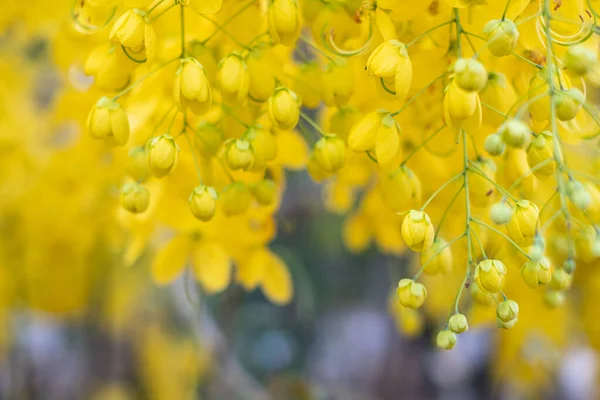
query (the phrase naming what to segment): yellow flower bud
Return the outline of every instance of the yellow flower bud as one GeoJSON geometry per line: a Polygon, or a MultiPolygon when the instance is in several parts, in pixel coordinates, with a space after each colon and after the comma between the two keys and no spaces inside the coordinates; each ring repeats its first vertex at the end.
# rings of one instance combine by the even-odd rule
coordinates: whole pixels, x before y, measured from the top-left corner
{"type": "Polygon", "coordinates": [[[397,291],[398,297],[400,302],[403,306],[412,308],[416,309],[422,306],[427,296],[427,291],[424,285],[414,281],[412,279],[404,278],[399,281],[397,291]]]}
{"type": "Polygon", "coordinates": [[[299,6],[297,0],[273,0],[270,4],[268,12],[268,24],[270,37],[275,44],[280,43],[289,46],[293,45],[299,37],[302,25],[299,6]]]}
{"type": "Polygon", "coordinates": [[[473,205],[479,207],[486,207],[494,200],[495,186],[487,180],[489,179],[495,181],[496,177],[496,173],[495,164],[490,159],[482,159],[484,158],[473,161],[474,171],[469,170],[468,174],[469,192],[470,200],[473,205]],[[487,179],[480,175],[480,173],[486,176],[488,179],[487,179]]]}
{"type": "Polygon", "coordinates": [[[546,284],[550,281],[552,274],[550,268],[550,261],[545,257],[538,261],[529,261],[524,264],[521,270],[521,274],[524,281],[528,286],[535,289],[541,284],[546,284]]]}
{"type": "Polygon", "coordinates": [[[417,252],[427,251],[432,246],[434,237],[434,229],[429,217],[424,211],[411,210],[402,222],[401,231],[402,236],[408,247],[417,252]]]}
{"type": "Polygon", "coordinates": [[[458,334],[466,332],[469,328],[466,316],[462,314],[458,313],[449,318],[448,325],[449,329],[454,333],[458,334]]]}
{"type": "Polygon", "coordinates": [[[126,169],[128,175],[138,182],[144,182],[148,178],[149,174],[147,163],[147,156],[144,147],[135,147],[130,150],[128,154],[126,169]]]}
{"type": "Polygon", "coordinates": [[[506,146],[503,139],[501,135],[496,133],[497,134],[492,134],[487,136],[484,144],[484,148],[490,155],[494,156],[498,156],[502,154],[505,150],[506,146]]]}
{"type": "MultiPolygon", "coordinates": [[[[476,108],[477,94],[473,92],[468,92],[462,89],[458,84],[456,80],[453,80],[448,87],[444,99],[444,107],[447,108],[448,115],[452,118],[460,121],[468,118],[474,113],[476,108]]],[[[449,126],[453,124],[447,122],[449,126]]]]}
{"type": "Polygon", "coordinates": [[[488,76],[486,69],[479,61],[471,58],[466,59],[462,58],[456,61],[454,67],[454,78],[458,86],[462,89],[468,92],[477,92],[483,89],[487,82],[488,76]]]}
{"type": "Polygon", "coordinates": [[[225,57],[219,64],[219,69],[218,76],[220,83],[221,94],[224,101],[231,104],[235,103],[239,103],[245,100],[247,96],[249,88],[249,73],[244,58],[236,52],[233,52],[225,57]]]}
{"type": "Polygon", "coordinates": [[[218,199],[218,195],[215,189],[201,184],[200,186],[196,187],[189,197],[188,200],[192,213],[198,220],[206,222],[212,219],[216,210],[216,200],[218,199]]]}
{"type": "Polygon", "coordinates": [[[202,65],[194,58],[181,59],[181,64],[176,73],[174,88],[174,96],[178,107],[181,112],[185,112],[189,108],[196,115],[204,115],[210,108],[212,100],[212,96],[207,74],[202,65]]]}
{"type": "Polygon", "coordinates": [[[496,224],[501,225],[508,223],[510,219],[513,214],[513,210],[509,204],[504,201],[500,201],[500,202],[493,204],[490,210],[490,217],[492,221],[496,224]]]}
{"type": "Polygon", "coordinates": [[[539,224],[539,209],[535,204],[527,200],[521,200],[516,203],[516,208],[507,225],[508,236],[519,246],[532,246],[539,224]]]}
{"type": "Polygon", "coordinates": [[[325,171],[334,172],[340,169],[344,165],[345,159],[345,150],[346,152],[344,141],[336,136],[331,136],[329,137],[323,137],[317,141],[314,152],[316,159],[319,164],[325,171]]]}
{"type": "Polygon", "coordinates": [[[554,159],[553,142],[552,132],[547,131],[543,131],[534,138],[527,149],[527,161],[529,166],[532,170],[532,174],[539,179],[546,179],[553,175],[556,169],[556,163],[554,159]],[[536,168],[540,163],[544,163],[543,165],[536,168]]]}
{"type": "Polygon", "coordinates": [[[259,126],[254,126],[248,131],[245,136],[250,143],[254,158],[253,162],[250,169],[254,171],[264,168],[267,163],[274,160],[277,155],[277,145],[273,135],[259,126]]]}
{"type": "Polygon", "coordinates": [[[390,113],[386,110],[381,109],[374,112],[371,112],[365,115],[353,125],[348,135],[348,147],[352,150],[358,152],[364,152],[374,147],[377,142],[377,134],[381,125],[383,118],[390,113]]]}
{"type": "Polygon", "coordinates": [[[128,142],[130,133],[129,121],[124,109],[115,101],[106,97],[102,97],[92,109],[88,117],[87,124],[90,135],[96,139],[104,139],[107,144],[117,146],[123,146],[128,142]]]}
{"type": "Polygon", "coordinates": [[[122,206],[128,211],[134,213],[141,213],[147,210],[149,205],[150,195],[147,189],[143,186],[137,183],[129,183],[124,185],[121,191],[121,196],[120,198],[122,206]]]}
{"type": "Polygon", "coordinates": [[[519,32],[514,22],[508,19],[504,19],[502,20],[491,20],[483,27],[483,32],[488,42],[488,48],[493,55],[497,57],[507,56],[513,52],[516,46],[519,36],[519,32]]]}
{"type": "Polygon", "coordinates": [[[380,78],[391,78],[395,77],[397,67],[408,60],[410,62],[406,46],[405,44],[396,40],[387,40],[380,44],[370,55],[367,61],[367,71],[369,75],[373,75],[380,78]]]}
{"type": "Polygon", "coordinates": [[[556,105],[556,116],[562,121],[568,121],[576,117],[577,114],[585,102],[585,95],[578,88],[571,88],[561,92],[555,92],[553,99],[556,105]]]}
{"type": "Polygon", "coordinates": [[[419,179],[411,170],[403,166],[392,172],[381,174],[380,191],[381,198],[387,207],[396,212],[400,212],[404,211],[412,205],[420,204],[421,198],[421,185],[419,179]]]}
{"type": "Polygon", "coordinates": [[[224,188],[221,194],[220,203],[224,213],[229,216],[237,215],[245,213],[249,207],[251,199],[251,194],[249,189],[243,182],[233,182],[224,188]]]}
{"type": "Polygon", "coordinates": [[[575,45],[573,46],[569,46],[567,52],[564,57],[564,63],[567,71],[575,75],[582,76],[586,75],[598,61],[596,53],[582,45],[575,45]]]}
{"type": "Polygon", "coordinates": [[[493,260],[487,259],[482,261],[477,265],[474,276],[475,282],[477,282],[479,288],[489,293],[496,293],[502,290],[505,282],[506,268],[502,262],[498,260],[493,260]]]}
{"type": "Polygon", "coordinates": [[[121,45],[127,56],[139,62],[148,61],[152,61],[154,55],[156,38],[154,30],[151,24],[147,22],[146,15],[142,10],[136,9],[131,9],[124,12],[115,23],[110,33],[110,41],[121,45]]]}
{"type": "Polygon", "coordinates": [[[425,265],[424,270],[425,274],[434,275],[440,273],[444,274],[448,273],[452,270],[453,264],[452,253],[450,248],[445,240],[441,238],[436,238],[430,248],[421,253],[420,258],[421,265],[425,265]]]}
{"type": "Polygon", "coordinates": [[[559,307],[563,304],[565,300],[565,296],[564,292],[560,291],[549,291],[545,293],[544,298],[544,302],[547,307],[553,309],[559,307]]]}
{"type": "Polygon", "coordinates": [[[229,167],[233,170],[244,169],[248,169],[252,164],[254,160],[254,155],[250,146],[249,140],[241,139],[237,139],[230,143],[227,149],[226,158],[229,167]]]}
{"type": "Polygon", "coordinates": [[[268,205],[272,204],[275,200],[278,192],[278,188],[274,181],[268,179],[264,179],[255,185],[252,191],[255,198],[259,204],[264,205],[268,205]]]}
{"type": "Polygon", "coordinates": [[[300,111],[300,102],[297,95],[291,90],[284,88],[277,88],[268,101],[268,108],[269,116],[274,125],[283,130],[290,130],[295,127],[298,122],[300,111]]]}
{"type": "Polygon", "coordinates": [[[274,47],[267,47],[261,44],[253,46],[246,59],[246,63],[249,75],[249,84],[248,97],[257,102],[266,102],[276,89],[278,78],[278,74],[283,67],[280,60],[274,52],[274,47]]]}
{"type": "Polygon", "coordinates": [[[352,70],[346,60],[336,60],[335,62],[331,62],[326,66],[321,78],[321,87],[323,99],[326,105],[340,107],[346,105],[354,93],[354,84],[352,70]]]}
{"type": "Polygon", "coordinates": [[[216,156],[223,142],[223,136],[221,131],[215,124],[205,121],[201,121],[193,133],[193,141],[195,149],[197,150],[202,157],[207,159],[216,156]]]}
{"type": "Polygon", "coordinates": [[[177,162],[179,157],[179,148],[172,136],[168,134],[163,134],[161,136],[151,139],[146,146],[146,152],[148,156],[148,167],[152,175],[158,178],[166,176],[173,169],[177,162]]]}
{"type": "Polygon", "coordinates": [[[523,148],[527,143],[529,139],[530,135],[530,130],[528,126],[520,120],[516,119],[510,119],[502,124],[498,130],[498,134],[502,137],[503,141],[508,145],[515,148],[523,148]]]}
{"type": "Polygon", "coordinates": [[[511,300],[506,300],[498,304],[497,309],[497,323],[498,327],[506,329],[512,328],[516,324],[518,320],[519,306],[515,301],[511,300]]]}
{"type": "Polygon", "coordinates": [[[456,344],[457,339],[455,333],[449,330],[442,330],[437,334],[436,339],[436,345],[439,349],[446,350],[450,350],[454,348],[456,344]]]}
{"type": "Polygon", "coordinates": [[[316,182],[320,182],[326,179],[331,176],[333,172],[325,170],[317,160],[314,152],[310,157],[307,164],[307,171],[310,177],[316,182]]]}

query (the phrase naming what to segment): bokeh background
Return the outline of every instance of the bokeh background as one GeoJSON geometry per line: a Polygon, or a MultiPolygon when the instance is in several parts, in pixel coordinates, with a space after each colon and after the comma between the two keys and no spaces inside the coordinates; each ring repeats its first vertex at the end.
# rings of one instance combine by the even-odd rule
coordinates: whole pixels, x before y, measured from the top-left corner
{"type": "Polygon", "coordinates": [[[67,1],[1,1],[0,25],[0,399],[207,399],[211,400],[316,399],[558,399],[581,400],[598,398],[598,347],[600,336],[597,307],[600,273],[584,269],[565,307],[551,312],[524,306],[521,330],[506,332],[494,328],[492,319],[473,324],[452,352],[441,352],[433,346],[439,320],[419,314],[404,315],[389,299],[399,278],[408,275],[412,262],[405,256],[383,256],[375,247],[360,255],[348,253],[342,242],[343,217],[324,209],[322,189],[303,172],[288,172],[286,191],[277,217],[278,235],[270,247],[286,261],[294,281],[295,298],[288,306],[274,306],[258,291],[248,293],[234,285],[222,294],[207,297],[186,272],[173,285],[159,286],[152,281],[149,267],[155,251],[148,246],[133,265],[125,265],[122,242],[127,233],[117,217],[118,190],[122,177],[122,160],[84,134],[85,117],[98,96],[80,67],[86,38],[69,29],[71,3],[67,1]]]}

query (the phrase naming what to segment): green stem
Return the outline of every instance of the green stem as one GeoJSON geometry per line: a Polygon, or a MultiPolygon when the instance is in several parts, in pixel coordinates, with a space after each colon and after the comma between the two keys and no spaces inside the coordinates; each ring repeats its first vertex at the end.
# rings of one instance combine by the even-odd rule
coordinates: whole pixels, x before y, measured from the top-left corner
{"type": "Polygon", "coordinates": [[[505,20],[506,14],[508,10],[509,6],[511,2],[511,0],[507,0],[507,2],[502,15],[501,21],[503,21],[505,20]]]}
{"type": "Polygon", "coordinates": [[[463,233],[462,235],[457,237],[453,239],[444,246],[433,255],[424,263],[413,277],[412,279],[415,281],[419,278],[422,273],[427,265],[447,248],[449,247],[457,241],[466,236],[463,233]]]}
{"type": "Polygon", "coordinates": [[[510,192],[505,189],[500,185],[490,178],[477,167],[473,162],[469,161],[471,165],[472,168],[468,168],[468,170],[472,172],[477,174],[485,179],[490,183],[504,195],[504,196],[508,197],[515,202],[518,201],[510,192]]]}
{"type": "Polygon", "coordinates": [[[153,23],[159,19],[160,17],[173,8],[177,6],[177,3],[173,4],[164,10],[159,14],[151,20],[151,23],[153,23]]]}
{"type": "Polygon", "coordinates": [[[303,36],[300,36],[300,39],[303,41],[313,49],[323,56],[329,60],[333,62],[335,62],[335,59],[330,56],[313,43],[308,39],[303,36]]]}
{"type": "Polygon", "coordinates": [[[445,72],[440,75],[432,80],[431,82],[421,89],[412,97],[397,111],[393,113],[391,113],[392,117],[397,115],[399,114],[404,110],[413,102],[426,90],[434,84],[439,80],[445,77],[448,73],[449,72],[445,72]]]}
{"type": "Polygon", "coordinates": [[[246,50],[250,50],[251,49],[247,46],[241,43],[237,38],[224,28],[225,27],[207,16],[203,14],[198,13],[196,14],[213,24],[218,30],[222,32],[227,36],[237,45],[241,48],[246,50]]]}
{"type": "Polygon", "coordinates": [[[322,135],[326,136],[326,133],[322,130],[320,126],[307,115],[303,112],[300,112],[300,116],[307,122],[318,132],[322,135]]]}
{"type": "Polygon", "coordinates": [[[112,99],[115,100],[115,101],[136,87],[148,78],[154,74],[167,66],[175,61],[179,59],[180,58],[175,58],[162,64],[142,77],[130,86],[125,89],[119,93],[112,99]]]}
{"type": "Polygon", "coordinates": [[[512,53],[512,55],[521,60],[535,67],[536,68],[541,70],[542,68],[542,66],[526,58],[515,52],[512,53]]]}
{"type": "Polygon", "coordinates": [[[155,4],[146,12],[146,16],[147,16],[158,7],[166,0],[160,0],[155,4]]]}
{"type": "Polygon", "coordinates": [[[464,187],[464,183],[455,194],[448,204],[440,219],[440,221],[437,226],[435,234],[435,238],[437,238],[441,229],[442,226],[453,204],[460,194],[464,187]]]}
{"type": "Polygon", "coordinates": [[[419,145],[414,148],[413,149],[400,165],[400,166],[404,166],[410,159],[413,156],[421,149],[432,139],[447,126],[443,125],[435,131],[424,140],[419,145]]]}
{"type": "Polygon", "coordinates": [[[419,35],[414,39],[405,46],[409,47],[417,42],[421,39],[439,28],[455,22],[454,18],[450,20],[437,25],[427,30],[419,35]]]}
{"type": "Polygon", "coordinates": [[[524,255],[527,259],[531,260],[530,256],[519,246],[510,238],[505,234],[497,229],[491,226],[486,223],[475,218],[471,218],[471,220],[479,225],[488,229],[492,231],[506,239],[512,246],[524,255]]]}
{"type": "Polygon", "coordinates": [[[231,22],[246,10],[254,4],[256,4],[256,0],[251,0],[250,2],[245,5],[223,22],[221,26],[207,38],[200,43],[205,44],[214,37],[215,37],[217,33],[221,31],[231,22]]]}
{"type": "Polygon", "coordinates": [[[439,187],[430,197],[423,205],[420,210],[421,211],[425,210],[425,209],[430,202],[447,186],[459,178],[463,177],[463,172],[456,174],[455,176],[451,178],[439,187]]]}

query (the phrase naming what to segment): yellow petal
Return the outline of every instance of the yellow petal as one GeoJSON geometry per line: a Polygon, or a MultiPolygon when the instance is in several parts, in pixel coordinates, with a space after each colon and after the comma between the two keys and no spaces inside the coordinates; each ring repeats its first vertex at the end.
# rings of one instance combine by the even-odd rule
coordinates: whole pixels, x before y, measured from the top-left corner
{"type": "Polygon", "coordinates": [[[270,262],[266,266],[265,274],[262,283],[262,290],[269,299],[269,300],[278,305],[285,305],[290,302],[293,296],[293,290],[292,281],[287,266],[281,258],[271,252],[270,262]]]}
{"type": "Polygon", "coordinates": [[[206,240],[202,240],[192,248],[192,267],[197,280],[201,284],[205,291],[211,294],[219,292],[225,289],[229,284],[231,277],[231,261],[229,256],[219,244],[213,241],[206,240]]]}
{"type": "Polygon", "coordinates": [[[184,267],[188,259],[191,243],[189,237],[185,235],[178,235],[173,238],[162,248],[156,253],[151,269],[154,281],[159,284],[166,284],[172,282],[180,273],[184,267]]]}

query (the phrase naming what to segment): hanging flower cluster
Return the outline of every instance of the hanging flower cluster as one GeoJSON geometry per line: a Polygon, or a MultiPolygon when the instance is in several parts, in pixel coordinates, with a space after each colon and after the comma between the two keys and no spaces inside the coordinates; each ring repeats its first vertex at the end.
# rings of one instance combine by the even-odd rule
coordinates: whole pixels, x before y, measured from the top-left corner
{"type": "Polygon", "coordinates": [[[436,339],[440,348],[451,349],[469,324],[461,310],[495,303],[497,327],[512,329],[519,319],[519,304],[508,296],[516,275],[531,289],[543,290],[548,307],[560,306],[577,267],[600,263],[600,166],[597,161],[600,118],[591,89],[600,85],[594,2],[546,0],[474,1],[470,0],[327,2],[316,0],[225,1],[215,0],[156,0],[150,4],[129,8],[128,3],[87,1],[76,5],[73,14],[79,30],[101,37],[84,65],[103,95],[89,113],[88,134],[110,146],[125,147],[127,180],[121,188],[123,219],[133,235],[126,256],[131,263],[160,226],[168,226],[176,234],[157,252],[152,273],[158,284],[173,281],[190,259],[193,273],[207,293],[220,292],[234,279],[249,291],[259,286],[274,303],[285,304],[292,298],[292,282],[284,261],[267,248],[276,231],[275,217],[285,185],[285,170],[305,169],[314,181],[323,183],[327,209],[347,215],[342,235],[350,252],[364,252],[372,242],[384,253],[416,252],[419,265],[414,277],[400,279],[397,289],[400,319],[414,317],[410,310],[427,304],[429,276],[460,276],[450,310],[436,339]]]}

